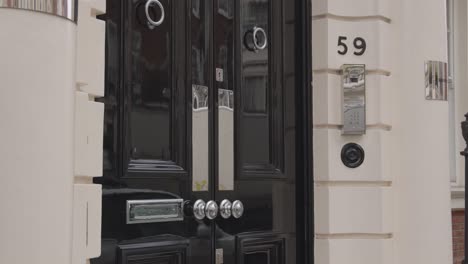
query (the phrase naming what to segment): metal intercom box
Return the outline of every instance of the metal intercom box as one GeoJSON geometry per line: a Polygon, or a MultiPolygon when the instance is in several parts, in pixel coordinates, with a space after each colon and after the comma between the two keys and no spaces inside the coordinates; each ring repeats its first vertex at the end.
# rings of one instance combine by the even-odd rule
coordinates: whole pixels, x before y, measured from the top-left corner
{"type": "Polygon", "coordinates": [[[343,93],[342,100],[343,122],[342,135],[360,135],[366,133],[366,90],[366,70],[364,64],[347,64],[342,66],[342,87],[343,93]]]}

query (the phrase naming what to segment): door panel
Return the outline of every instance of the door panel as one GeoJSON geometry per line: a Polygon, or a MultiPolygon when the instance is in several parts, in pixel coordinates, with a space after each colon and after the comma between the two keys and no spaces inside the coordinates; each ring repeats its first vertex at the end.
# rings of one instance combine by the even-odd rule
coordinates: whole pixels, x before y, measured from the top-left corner
{"type": "Polygon", "coordinates": [[[248,128],[239,130],[241,142],[250,145],[254,145],[257,147],[249,149],[242,148],[240,158],[245,170],[256,170],[269,168],[271,163],[270,150],[271,129],[270,122],[271,90],[269,54],[270,49],[269,44],[270,29],[269,25],[270,17],[270,1],[241,0],[240,3],[240,36],[243,41],[241,44],[241,61],[240,70],[241,82],[239,86],[241,97],[240,106],[241,122],[240,126],[248,128]],[[261,42],[263,40],[264,49],[256,49],[254,42],[254,38],[261,42]],[[257,28],[265,31],[263,35],[261,31],[256,31],[257,28]]]}
{"type": "Polygon", "coordinates": [[[254,238],[240,238],[239,244],[240,244],[238,251],[243,264],[285,264],[285,239],[281,237],[273,237],[275,236],[267,237],[262,237],[258,235],[254,238]]]}
{"type": "Polygon", "coordinates": [[[118,263],[139,264],[182,264],[187,263],[187,259],[189,254],[189,241],[187,240],[176,241],[170,242],[166,242],[173,240],[169,237],[166,241],[156,242],[146,244],[142,247],[135,248],[134,245],[127,246],[125,245],[119,247],[119,256],[120,258],[118,263]]]}
{"type": "MultiPolygon", "coordinates": [[[[161,176],[169,171],[176,177],[187,176],[187,118],[185,63],[185,28],[184,23],[180,23],[180,17],[184,17],[185,5],[184,1],[160,0],[164,10],[165,17],[162,24],[154,28],[148,27],[145,9],[147,1],[133,1],[125,1],[126,6],[124,10],[126,23],[124,28],[125,50],[125,93],[126,100],[124,106],[125,116],[123,126],[127,153],[125,155],[128,172],[126,176],[138,175],[138,171],[151,171],[153,176],[161,176]]],[[[148,14],[157,17],[161,16],[160,8],[155,5],[149,11],[154,10],[148,14]]]]}
{"type": "MultiPolygon", "coordinates": [[[[126,44],[128,45],[125,64],[131,65],[131,69],[127,70],[127,77],[126,81],[128,101],[126,112],[128,112],[128,124],[124,124],[126,131],[130,149],[130,161],[129,168],[138,169],[146,165],[158,170],[158,166],[174,160],[172,139],[173,125],[173,107],[178,108],[174,104],[172,93],[176,93],[177,87],[172,79],[173,53],[173,38],[171,20],[171,7],[174,2],[161,0],[163,7],[168,10],[164,23],[154,29],[150,29],[146,24],[145,9],[144,2],[136,2],[128,1],[127,16],[126,44]]],[[[176,162],[170,165],[178,166],[176,162]]]]}
{"type": "MultiPolygon", "coordinates": [[[[240,177],[249,176],[258,177],[262,175],[269,177],[273,174],[277,177],[283,177],[284,150],[283,97],[284,97],[282,71],[283,48],[282,41],[282,28],[283,16],[281,12],[282,8],[282,1],[266,1],[244,0],[240,6],[241,35],[244,39],[245,44],[241,46],[242,55],[240,76],[241,80],[240,92],[242,97],[241,106],[242,110],[240,120],[241,154],[239,158],[244,171],[240,177]],[[255,28],[261,28],[266,34],[265,43],[266,47],[262,50],[252,50],[252,35],[255,28]],[[241,147],[255,145],[255,148],[241,147]]],[[[260,40],[263,34],[258,33],[260,40]]]]}
{"type": "MultiPolygon", "coordinates": [[[[228,61],[228,65],[234,65],[234,98],[235,118],[233,131],[235,142],[233,150],[220,147],[224,144],[222,135],[227,121],[219,109],[218,118],[218,141],[219,147],[217,176],[219,185],[216,192],[216,200],[220,202],[225,199],[232,201],[239,200],[244,204],[244,214],[238,219],[232,217],[225,219],[218,217],[216,224],[216,248],[223,251],[225,264],[244,263],[296,263],[296,201],[295,146],[296,142],[295,125],[295,96],[294,83],[284,81],[289,77],[284,64],[285,55],[293,56],[294,49],[285,52],[285,42],[290,41],[284,38],[286,23],[283,12],[288,9],[283,1],[261,0],[232,1],[236,16],[234,56],[233,61],[228,61]],[[221,183],[231,176],[226,176],[222,167],[222,160],[231,150],[234,154],[235,166],[233,178],[233,185],[231,189],[224,188],[221,183]],[[284,122],[286,116],[292,119],[284,122]],[[287,156],[285,150],[289,151],[287,156]]],[[[222,25],[215,16],[215,33],[217,25],[222,25]]],[[[225,29],[220,32],[229,31],[225,29]]]]}
{"type": "MultiPolygon", "coordinates": [[[[195,263],[212,263],[212,221],[197,221],[190,212],[190,207],[196,199],[208,200],[212,195],[207,189],[203,192],[192,192],[192,107],[191,100],[192,96],[190,66],[187,27],[189,20],[187,16],[190,5],[186,0],[159,0],[164,10],[164,20],[159,26],[149,27],[145,7],[151,19],[158,20],[162,14],[155,0],[130,0],[107,0],[107,14],[102,17],[107,23],[106,54],[106,116],[105,147],[109,162],[102,178],[96,178],[95,182],[103,185],[102,243],[102,257],[92,260],[92,264],[195,263]],[[186,201],[182,206],[174,201],[186,201]],[[141,203],[136,207],[131,207],[131,203],[141,203]],[[182,220],[179,213],[186,213],[182,220]]],[[[203,67],[207,51],[203,51],[195,67],[200,71],[195,77],[208,76],[203,67]]],[[[203,85],[202,80],[197,78],[196,82],[203,85]]],[[[207,127],[200,133],[208,133],[207,127]]]]}

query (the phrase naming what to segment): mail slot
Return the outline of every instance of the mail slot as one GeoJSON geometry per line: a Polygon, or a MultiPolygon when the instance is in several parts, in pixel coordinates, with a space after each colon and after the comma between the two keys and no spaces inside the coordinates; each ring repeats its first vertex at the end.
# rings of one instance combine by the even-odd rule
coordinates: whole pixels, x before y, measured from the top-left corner
{"type": "Polygon", "coordinates": [[[158,200],[127,200],[127,224],[134,224],[149,223],[162,222],[183,221],[183,199],[162,199],[158,200]]]}

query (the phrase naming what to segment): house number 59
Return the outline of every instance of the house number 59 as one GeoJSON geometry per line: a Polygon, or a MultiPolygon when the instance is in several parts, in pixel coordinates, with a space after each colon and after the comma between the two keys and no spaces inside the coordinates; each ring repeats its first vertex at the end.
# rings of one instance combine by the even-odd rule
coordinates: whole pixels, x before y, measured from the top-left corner
{"type": "MultiPolygon", "coordinates": [[[[362,56],[365,52],[367,47],[366,42],[363,38],[359,37],[358,37],[354,39],[353,43],[354,49],[355,47],[354,55],[358,56],[362,56]]],[[[347,37],[343,36],[339,36],[338,39],[338,54],[342,55],[346,55],[348,52],[348,47],[346,43],[347,37]]]]}

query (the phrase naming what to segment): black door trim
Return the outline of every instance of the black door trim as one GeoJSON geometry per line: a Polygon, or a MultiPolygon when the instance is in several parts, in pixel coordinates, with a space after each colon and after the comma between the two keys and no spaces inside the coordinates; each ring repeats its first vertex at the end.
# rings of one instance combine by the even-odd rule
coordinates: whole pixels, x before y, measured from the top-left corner
{"type": "Polygon", "coordinates": [[[298,239],[299,243],[297,249],[298,256],[304,256],[303,261],[297,263],[314,263],[314,202],[313,179],[313,147],[312,138],[313,134],[312,103],[312,42],[311,22],[312,14],[311,0],[300,0],[294,1],[296,4],[296,69],[298,69],[296,77],[297,115],[297,144],[296,149],[298,181],[297,184],[297,227],[297,237],[302,235],[302,239],[298,239]]]}

